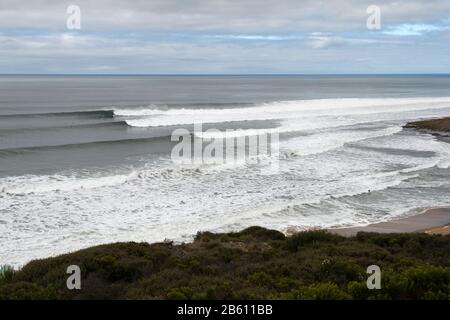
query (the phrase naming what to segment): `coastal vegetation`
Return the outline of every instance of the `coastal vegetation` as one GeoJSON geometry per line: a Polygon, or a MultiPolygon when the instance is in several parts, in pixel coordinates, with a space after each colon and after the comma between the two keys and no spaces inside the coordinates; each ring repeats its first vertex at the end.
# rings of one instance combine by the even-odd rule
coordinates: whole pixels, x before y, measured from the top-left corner
{"type": "Polygon", "coordinates": [[[354,237],[344,237],[324,231],[309,231],[287,236],[277,231],[256,227],[251,227],[240,232],[217,234],[207,232],[199,233],[191,243],[179,244],[168,242],[151,244],[145,243],[119,243],[97,246],[61,256],[32,261],[16,272],[7,266],[0,269],[0,299],[334,299],[450,299],[450,235],[429,235],[420,233],[394,234],[359,233],[354,237]],[[67,275],[66,270],[69,265],[78,265],[81,270],[81,290],[68,290],[66,285],[67,275]],[[368,290],[366,283],[369,276],[366,272],[369,265],[378,265],[382,270],[381,290],[368,290]]]}

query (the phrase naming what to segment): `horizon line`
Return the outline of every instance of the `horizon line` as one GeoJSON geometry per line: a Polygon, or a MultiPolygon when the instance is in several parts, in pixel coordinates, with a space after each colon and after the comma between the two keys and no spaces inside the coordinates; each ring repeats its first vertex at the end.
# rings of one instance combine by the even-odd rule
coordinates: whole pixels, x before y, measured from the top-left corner
{"type": "Polygon", "coordinates": [[[121,73],[0,73],[0,76],[405,76],[420,75],[424,76],[437,75],[450,75],[450,72],[444,72],[440,73],[165,73],[157,74],[121,73]]]}

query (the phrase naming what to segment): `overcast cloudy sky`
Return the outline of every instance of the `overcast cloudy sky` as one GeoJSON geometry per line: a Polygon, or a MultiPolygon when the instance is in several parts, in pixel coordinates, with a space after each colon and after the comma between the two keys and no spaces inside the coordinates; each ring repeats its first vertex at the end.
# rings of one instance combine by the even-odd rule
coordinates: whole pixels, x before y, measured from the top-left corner
{"type": "Polygon", "coordinates": [[[50,0],[0,0],[0,73],[83,73],[174,74],[300,73],[304,74],[345,73],[450,73],[450,0],[444,0],[258,0],[95,0],[54,1],[50,0]],[[66,25],[68,5],[78,5],[81,10],[81,30],[69,30],[66,25]],[[368,30],[366,26],[368,15],[366,11],[369,5],[378,5],[381,10],[381,30],[368,30]]]}

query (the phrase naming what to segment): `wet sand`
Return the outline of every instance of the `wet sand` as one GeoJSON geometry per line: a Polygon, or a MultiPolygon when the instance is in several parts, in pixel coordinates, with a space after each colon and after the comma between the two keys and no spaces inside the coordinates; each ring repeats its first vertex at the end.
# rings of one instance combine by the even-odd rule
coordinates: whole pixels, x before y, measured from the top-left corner
{"type": "Polygon", "coordinates": [[[431,234],[450,234],[450,208],[436,208],[432,209],[429,209],[417,215],[399,219],[373,224],[367,226],[332,229],[329,229],[330,232],[345,236],[353,236],[360,232],[394,233],[400,233],[423,232],[431,234]]]}

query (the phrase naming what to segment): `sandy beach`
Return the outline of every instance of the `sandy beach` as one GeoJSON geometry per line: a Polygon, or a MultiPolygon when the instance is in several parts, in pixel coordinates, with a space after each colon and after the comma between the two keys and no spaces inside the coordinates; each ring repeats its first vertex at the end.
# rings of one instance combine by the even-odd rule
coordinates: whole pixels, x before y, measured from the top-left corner
{"type": "Polygon", "coordinates": [[[389,221],[373,224],[367,226],[346,228],[330,229],[330,232],[345,236],[353,236],[360,232],[394,233],[402,233],[423,232],[431,234],[450,234],[450,208],[434,208],[432,209],[428,209],[417,215],[389,221]]]}
{"type": "Polygon", "coordinates": [[[437,234],[446,235],[450,234],[450,225],[448,225],[446,226],[434,228],[424,231],[425,233],[430,234],[437,234]]]}

